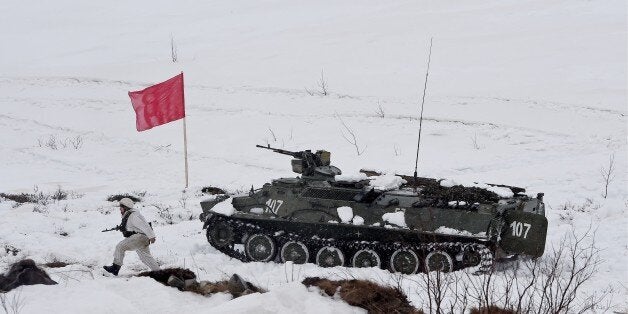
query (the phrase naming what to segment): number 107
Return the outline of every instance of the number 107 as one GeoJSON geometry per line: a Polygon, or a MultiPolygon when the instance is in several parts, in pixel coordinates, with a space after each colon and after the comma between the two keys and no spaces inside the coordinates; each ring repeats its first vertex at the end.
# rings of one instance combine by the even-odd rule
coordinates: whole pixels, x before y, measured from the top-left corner
{"type": "Polygon", "coordinates": [[[521,237],[525,239],[527,238],[527,235],[531,227],[531,224],[518,222],[517,221],[513,221],[510,225],[512,232],[512,236],[521,237]],[[524,230],[525,227],[525,232],[524,230]]]}

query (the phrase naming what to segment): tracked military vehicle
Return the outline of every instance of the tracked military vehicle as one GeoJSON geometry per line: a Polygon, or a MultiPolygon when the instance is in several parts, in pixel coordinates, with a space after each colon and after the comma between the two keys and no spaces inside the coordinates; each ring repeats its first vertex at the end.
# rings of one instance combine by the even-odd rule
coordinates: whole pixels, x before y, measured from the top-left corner
{"type": "Polygon", "coordinates": [[[252,189],[246,196],[231,197],[224,195],[200,203],[204,212],[201,216],[209,243],[223,253],[243,261],[313,263],[322,266],[379,267],[407,274],[419,271],[453,271],[468,267],[477,267],[480,271],[490,269],[495,260],[523,255],[537,257],[543,254],[546,239],[547,225],[542,192],[535,197],[526,196],[524,188],[491,184],[468,187],[437,179],[405,176],[396,176],[400,184],[391,189],[379,189],[370,183],[378,177],[376,172],[362,171],[367,175],[357,179],[346,179],[341,176],[341,170],[330,164],[330,153],[324,150],[295,152],[256,145],[280,154],[292,156],[292,170],[301,176],[276,179],[259,189],[252,189]]]}

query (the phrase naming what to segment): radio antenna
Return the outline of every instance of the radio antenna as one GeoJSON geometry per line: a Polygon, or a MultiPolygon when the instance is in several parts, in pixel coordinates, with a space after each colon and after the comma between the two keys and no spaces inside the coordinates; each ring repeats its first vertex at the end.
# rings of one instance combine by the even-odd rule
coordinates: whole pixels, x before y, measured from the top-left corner
{"type": "Polygon", "coordinates": [[[430,40],[429,52],[428,57],[427,68],[426,72],[423,92],[421,104],[420,118],[419,127],[418,141],[417,146],[415,166],[414,173],[414,184],[416,188],[417,182],[417,177],[418,161],[420,146],[422,126],[424,106],[427,84],[429,73],[430,63],[431,59],[431,55],[433,36],[430,40]]]}

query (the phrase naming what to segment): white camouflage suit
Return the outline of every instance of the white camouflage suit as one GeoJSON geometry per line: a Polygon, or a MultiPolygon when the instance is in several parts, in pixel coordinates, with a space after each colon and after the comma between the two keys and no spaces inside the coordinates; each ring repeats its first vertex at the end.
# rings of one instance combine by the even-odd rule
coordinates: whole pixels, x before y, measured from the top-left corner
{"type": "Polygon", "coordinates": [[[135,250],[137,253],[141,261],[145,264],[152,270],[159,270],[159,265],[152,256],[149,249],[150,239],[156,237],[152,229],[141,214],[135,210],[132,209],[126,224],[126,230],[137,233],[126,238],[116,245],[114,256],[114,264],[122,266],[126,250],[127,251],[135,250]]]}

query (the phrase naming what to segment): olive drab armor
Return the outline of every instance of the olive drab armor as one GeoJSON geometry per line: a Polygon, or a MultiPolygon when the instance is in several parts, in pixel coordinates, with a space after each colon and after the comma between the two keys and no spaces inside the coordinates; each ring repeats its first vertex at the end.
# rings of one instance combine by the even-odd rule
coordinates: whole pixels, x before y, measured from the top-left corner
{"type": "Polygon", "coordinates": [[[214,199],[201,202],[203,212],[201,216],[209,243],[221,252],[244,261],[269,261],[303,263],[311,262],[322,266],[381,267],[395,272],[410,273],[435,270],[448,271],[471,267],[487,270],[497,261],[522,255],[537,257],[542,255],[545,247],[547,224],[542,192],[535,197],[526,196],[525,189],[506,185],[487,184],[470,187],[445,184],[443,180],[399,175],[400,187],[388,190],[379,190],[370,185],[370,181],[381,174],[373,171],[363,171],[366,175],[361,180],[343,181],[340,169],[331,165],[329,152],[322,150],[314,152],[309,150],[294,152],[257,145],[262,148],[293,157],[291,165],[298,177],[276,179],[242,196],[217,195],[214,199]],[[230,215],[215,212],[211,209],[220,202],[230,202],[236,211],[230,215]]]}

